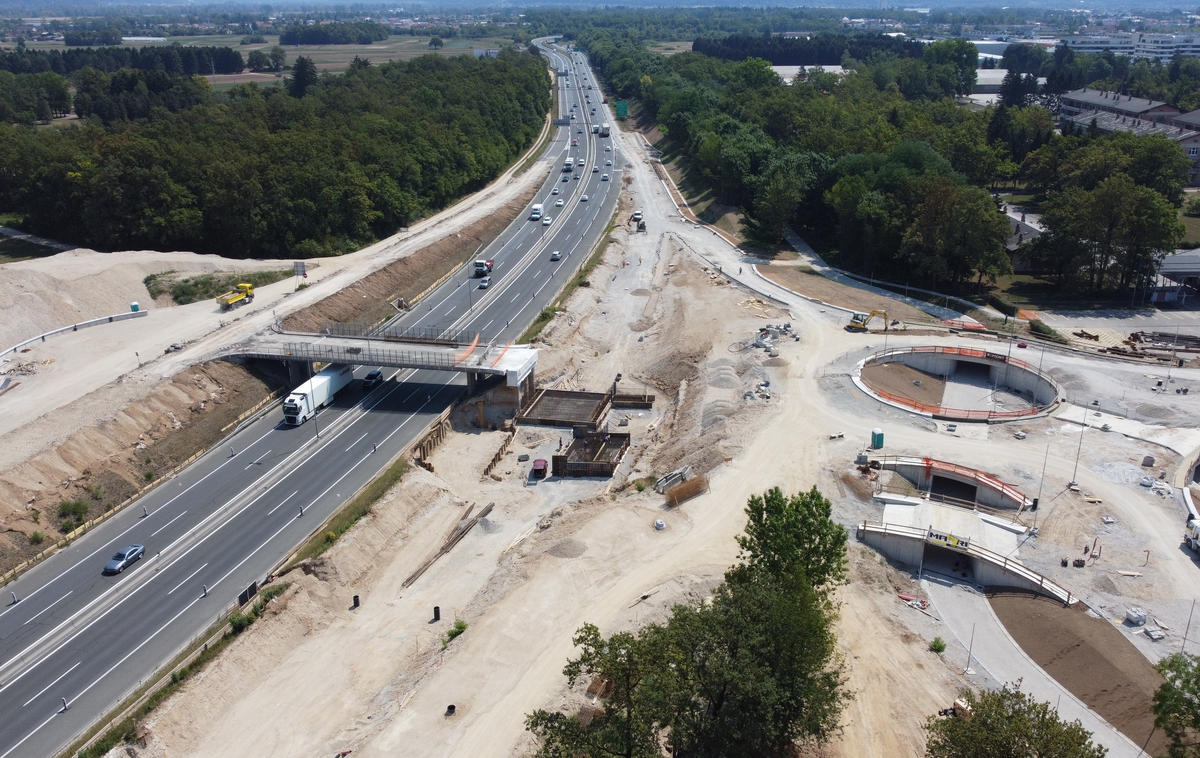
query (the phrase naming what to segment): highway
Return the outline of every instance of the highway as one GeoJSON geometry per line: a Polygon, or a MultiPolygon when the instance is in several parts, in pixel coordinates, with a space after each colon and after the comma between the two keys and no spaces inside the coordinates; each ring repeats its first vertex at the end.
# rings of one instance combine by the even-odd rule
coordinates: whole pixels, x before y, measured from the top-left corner
{"type": "MultiPolygon", "coordinates": [[[[331,406],[301,427],[285,426],[279,409],[268,414],[127,509],[9,584],[0,616],[0,756],[54,756],[146,682],[162,676],[162,667],[230,610],[238,595],[252,582],[261,581],[351,495],[377,475],[437,415],[462,395],[465,378],[446,372],[388,370],[389,380],[367,394],[356,381],[331,406]],[[102,566],[119,548],[136,543],[146,545],[146,556],[121,575],[102,576],[102,566]]],[[[558,126],[545,155],[555,167],[536,197],[553,221],[548,226],[528,219],[528,209],[478,257],[495,260],[490,287],[482,290],[469,265],[397,321],[399,326],[434,326],[479,331],[482,342],[514,340],[577,270],[604,230],[616,204],[624,158],[604,149],[613,142],[591,134],[591,123],[612,122],[598,87],[589,92],[578,80],[596,81],[585,65],[539,41],[555,69],[572,71],[557,87],[561,115],[577,114],[570,127],[558,126]],[[559,172],[568,156],[585,164],[568,175],[559,172]]],[[[358,377],[375,367],[361,366],[358,377]]]]}

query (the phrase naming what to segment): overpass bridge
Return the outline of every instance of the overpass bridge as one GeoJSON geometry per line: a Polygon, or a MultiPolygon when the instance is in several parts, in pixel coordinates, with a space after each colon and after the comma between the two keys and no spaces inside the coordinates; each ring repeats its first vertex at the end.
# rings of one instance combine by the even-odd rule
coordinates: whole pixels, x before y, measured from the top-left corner
{"type": "Polygon", "coordinates": [[[248,358],[280,361],[288,365],[293,377],[302,381],[309,373],[305,365],[314,363],[383,366],[407,369],[459,372],[467,375],[469,392],[473,392],[478,382],[490,376],[503,377],[507,386],[516,388],[522,397],[532,388],[532,378],[539,351],[527,345],[480,343],[480,335],[457,331],[440,331],[423,328],[413,328],[372,335],[362,333],[334,334],[293,333],[273,330],[244,343],[238,343],[221,347],[213,358],[222,359],[248,358]]]}

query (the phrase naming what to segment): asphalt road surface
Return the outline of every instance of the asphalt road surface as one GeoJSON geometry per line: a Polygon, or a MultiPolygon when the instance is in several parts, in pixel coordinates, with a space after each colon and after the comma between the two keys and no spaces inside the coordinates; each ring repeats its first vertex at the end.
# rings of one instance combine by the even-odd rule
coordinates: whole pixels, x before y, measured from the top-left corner
{"type": "MultiPolygon", "coordinates": [[[[229,611],[245,587],[262,579],[313,532],[328,515],[376,474],[464,390],[465,378],[452,373],[390,370],[384,383],[367,393],[354,381],[331,406],[300,427],[284,425],[279,409],[267,414],[171,480],[7,586],[10,595],[0,612],[0,758],[55,755],[142,685],[162,675],[161,668],[229,611]],[[102,567],[119,549],[133,543],[146,545],[146,556],[118,576],[103,576],[102,567]]],[[[558,127],[546,154],[560,169],[568,156],[585,164],[568,175],[554,171],[536,197],[553,221],[548,226],[528,219],[528,210],[478,256],[495,260],[491,287],[482,289],[468,266],[398,321],[403,326],[432,325],[480,331],[481,342],[514,340],[572,276],[604,230],[616,204],[623,162],[612,143],[591,133],[591,123],[612,122],[598,87],[588,92],[582,78],[595,85],[594,75],[576,57],[548,48],[548,56],[558,71],[570,67],[571,75],[559,83],[560,114],[577,114],[571,127],[558,127]]],[[[362,365],[358,377],[375,367],[362,365]]]]}

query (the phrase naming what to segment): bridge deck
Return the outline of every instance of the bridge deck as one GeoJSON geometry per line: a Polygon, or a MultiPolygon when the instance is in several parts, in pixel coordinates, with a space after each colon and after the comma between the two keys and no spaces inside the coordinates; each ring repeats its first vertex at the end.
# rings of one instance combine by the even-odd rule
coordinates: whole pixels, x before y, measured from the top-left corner
{"type": "Polygon", "coordinates": [[[298,338],[294,336],[267,334],[251,342],[228,346],[219,350],[219,358],[238,356],[287,361],[307,361],[449,371],[506,376],[508,384],[515,385],[533,369],[537,360],[537,350],[526,345],[452,346],[441,344],[414,345],[398,349],[393,342],[347,337],[298,338]]]}

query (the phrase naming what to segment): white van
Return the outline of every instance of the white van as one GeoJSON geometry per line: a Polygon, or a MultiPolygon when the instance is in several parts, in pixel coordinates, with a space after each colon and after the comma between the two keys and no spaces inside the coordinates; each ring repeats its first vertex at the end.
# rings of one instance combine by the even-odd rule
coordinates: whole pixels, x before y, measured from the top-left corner
{"type": "Polygon", "coordinates": [[[532,206],[532,212],[531,210],[530,220],[538,220],[542,217],[543,211],[543,204],[537,203],[532,206]]]}

